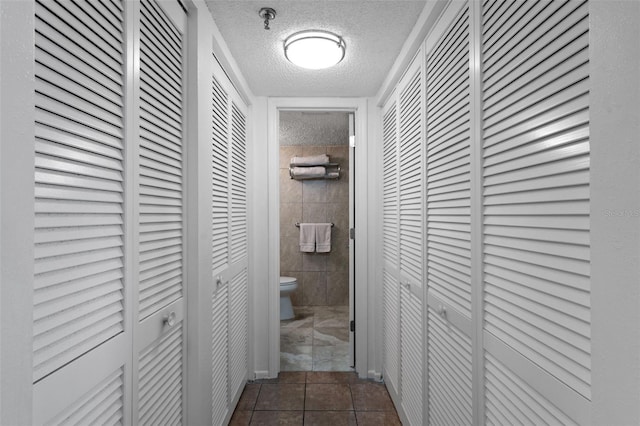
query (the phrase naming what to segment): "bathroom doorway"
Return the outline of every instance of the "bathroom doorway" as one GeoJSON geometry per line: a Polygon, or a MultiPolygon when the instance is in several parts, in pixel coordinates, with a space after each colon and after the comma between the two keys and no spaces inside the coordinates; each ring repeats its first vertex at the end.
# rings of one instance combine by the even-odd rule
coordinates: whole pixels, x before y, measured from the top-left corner
{"type": "Polygon", "coordinates": [[[355,330],[351,327],[354,316],[355,299],[354,282],[354,242],[349,235],[354,225],[354,146],[354,113],[347,111],[317,110],[284,110],[279,113],[279,248],[281,293],[280,302],[280,371],[353,371],[355,330]]]}
{"type": "MultiPolygon", "coordinates": [[[[375,303],[376,287],[370,285],[370,279],[375,280],[374,264],[370,269],[368,260],[376,249],[376,236],[371,233],[376,220],[375,205],[370,205],[368,193],[375,192],[375,182],[368,178],[370,156],[367,141],[369,126],[368,100],[364,98],[284,98],[270,98],[266,101],[268,133],[267,139],[268,197],[268,240],[263,243],[267,249],[268,269],[268,303],[256,302],[259,316],[261,309],[266,309],[268,314],[268,335],[255,337],[266,344],[267,360],[268,370],[255,373],[257,378],[276,377],[280,370],[280,219],[280,145],[279,138],[280,114],[287,111],[310,112],[344,112],[353,114],[353,132],[355,136],[350,140],[350,162],[349,172],[351,177],[350,213],[353,223],[349,226],[354,228],[354,240],[350,240],[350,293],[349,324],[355,331],[350,334],[349,353],[355,370],[361,378],[376,377],[376,359],[370,355],[369,328],[380,326],[370,315],[375,303]],[[370,317],[374,322],[369,324],[370,317]]],[[[261,362],[263,351],[256,349],[256,363],[261,362]]]]}

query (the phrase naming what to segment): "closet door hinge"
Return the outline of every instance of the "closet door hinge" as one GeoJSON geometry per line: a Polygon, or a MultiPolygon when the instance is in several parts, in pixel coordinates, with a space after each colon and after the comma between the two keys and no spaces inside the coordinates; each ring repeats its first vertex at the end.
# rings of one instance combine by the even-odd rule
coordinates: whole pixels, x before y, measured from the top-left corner
{"type": "Polygon", "coordinates": [[[349,238],[353,240],[355,240],[355,228],[350,228],[349,231],[349,238]]]}
{"type": "Polygon", "coordinates": [[[350,323],[350,330],[351,332],[355,332],[355,320],[351,320],[350,323]]]}

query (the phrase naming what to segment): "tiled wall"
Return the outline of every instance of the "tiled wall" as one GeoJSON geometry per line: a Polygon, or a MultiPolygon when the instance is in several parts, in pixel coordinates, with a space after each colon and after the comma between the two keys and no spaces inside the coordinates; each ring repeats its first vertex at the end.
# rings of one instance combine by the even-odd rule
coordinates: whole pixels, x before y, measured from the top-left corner
{"type": "Polygon", "coordinates": [[[345,138],[345,145],[335,146],[280,146],[280,275],[297,277],[298,281],[298,289],[292,296],[292,303],[297,306],[326,305],[348,305],[349,297],[349,253],[348,249],[349,209],[349,174],[347,134],[345,138]],[[301,181],[291,179],[289,175],[290,157],[323,154],[328,154],[332,162],[339,162],[341,169],[341,178],[336,180],[311,180],[301,181]],[[333,222],[335,226],[332,230],[332,247],[330,253],[302,253],[299,248],[299,229],[295,226],[295,222],[333,222]]]}

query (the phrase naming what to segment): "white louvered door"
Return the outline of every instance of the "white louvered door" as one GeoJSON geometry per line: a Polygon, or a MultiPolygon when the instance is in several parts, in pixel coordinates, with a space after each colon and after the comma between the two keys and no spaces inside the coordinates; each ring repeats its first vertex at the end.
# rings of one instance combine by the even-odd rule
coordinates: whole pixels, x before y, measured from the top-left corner
{"type": "Polygon", "coordinates": [[[248,270],[247,253],[247,108],[212,55],[213,66],[211,101],[212,112],[211,167],[212,191],[211,195],[212,215],[212,303],[211,307],[212,329],[212,424],[221,424],[230,414],[232,404],[244,387],[248,376],[248,270]]]}
{"type": "Polygon", "coordinates": [[[400,300],[399,295],[399,271],[398,264],[399,260],[398,239],[399,234],[398,197],[398,126],[396,97],[392,96],[383,110],[383,344],[384,368],[383,373],[386,385],[394,395],[399,393],[400,378],[399,329],[400,300]]]}
{"type": "Polygon", "coordinates": [[[97,3],[42,0],[35,4],[35,69],[36,81],[35,202],[34,353],[34,396],[33,423],[118,424],[127,420],[129,404],[124,395],[130,347],[125,327],[124,244],[124,52],[124,4],[116,0],[97,3]]]}
{"type": "Polygon", "coordinates": [[[184,421],[183,407],[184,389],[184,287],[184,143],[184,46],[186,15],[176,2],[144,0],[139,3],[140,36],[138,183],[138,259],[136,328],[134,332],[134,346],[137,357],[137,374],[134,378],[137,404],[134,408],[134,417],[139,425],[180,424],[184,421]]]}
{"type": "Polygon", "coordinates": [[[487,423],[588,423],[591,392],[590,356],[589,137],[588,4],[582,1],[566,2],[523,2],[516,4],[488,1],[482,7],[483,103],[484,279],[487,423]],[[516,404],[517,400],[525,401],[526,408],[516,404]]]}
{"type": "Polygon", "coordinates": [[[423,423],[423,372],[424,364],[423,290],[424,174],[424,122],[423,70],[420,53],[408,69],[395,92],[383,108],[383,319],[384,379],[396,403],[401,405],[409,423],[419,425],[423,423]]]}
{"type": "Polygon", "coordinates": [[[401,403],[411,425],[423,425],[423,369],[424,365],[423,306],[423,282],[424,204],[423,154],[424,144],[424,109],[422,56],[420,52],[399,84],[398,105],[399,135],[398,139],[399,149],[398,153],[399,238],[400,309],[400,385],[401,403]]]}
{"type": "Polygon", "coordinates": [[[471,115],[469,51],[470,47],[469,8],[465,3],[451,3],[444,13],[443,19],[451,24],[440,32],[432,34],[426,41],[427,175],[426,193],[427,201],[427,268],[429,313],[428,331],[429,423],[436,425],[459,424],[472,424],[472,362],[471,313],[472,309],[471,248],[471,115]]]}
{"type": "Polygon", "coordinates": [[[229,239],[230,217],[229,198],[230,190],[229,167],[230,150],[229,135],[229,95],[216,76],[212,74],[212,222],[212,275],[214,283],[212,290],[212,375],[212,424],[221,424],[227,416],[230,397],[229,374],[229,280],[226,274],[230,261],[229,256],[230,250],[229,239]]]}

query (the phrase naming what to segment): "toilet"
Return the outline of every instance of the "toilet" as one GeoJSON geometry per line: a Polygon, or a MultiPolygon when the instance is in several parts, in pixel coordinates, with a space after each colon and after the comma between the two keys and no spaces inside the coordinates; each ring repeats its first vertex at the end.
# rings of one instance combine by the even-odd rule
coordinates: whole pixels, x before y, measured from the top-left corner
{"type": "Polygon", "coordinates": [[[297,286],[297,279],[294,277],[280,276],[280,320],[286,320],[294,318],[294,313],[290,297],[291,293],[296,290],[297,286]]]}

